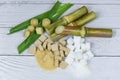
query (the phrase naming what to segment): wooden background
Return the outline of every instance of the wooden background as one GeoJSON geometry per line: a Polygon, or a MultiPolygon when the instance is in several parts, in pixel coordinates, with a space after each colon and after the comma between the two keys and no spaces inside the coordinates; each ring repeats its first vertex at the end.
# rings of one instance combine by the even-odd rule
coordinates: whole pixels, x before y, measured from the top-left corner
{"type": "MultiPolygon", "coordinates": [[[[73,76],[69,73],[63,70],[58,70],[54,72],[47,72],[40,69],[37,64],[33,55],[30,55],[26,50],[22,55],[18,55],[17,48],[18,44],[22,42],[24,39],[23,35],[23,31],[20,32],[9,36],[5,34],[7,34],[10,28],[23,21],[43,12],[51,7],[57,1],[55,0],[0,0],[0,80],[59,80],[57,79],[64,80],[78,80],[80,79],[73,76]]],[[[82,80],[119,80],[120,78],[120,0],[59,0],[64,3],[70,2],[76,4],[64,14],[66,14],[73,11],[73,10],[78,8],[82,6],[82,5],[86,5],[89,9],[90,11],[93,10],[97,13],[97,19],[86,25],[86,26],[91,27],[111,28],[113,29],[113,38],[87,38],[87,42],[88,41],[92,43],[92,51],[94,52],[95,56],[92,60],[90,64],[91,71],[91,75],[82,80]]]]}

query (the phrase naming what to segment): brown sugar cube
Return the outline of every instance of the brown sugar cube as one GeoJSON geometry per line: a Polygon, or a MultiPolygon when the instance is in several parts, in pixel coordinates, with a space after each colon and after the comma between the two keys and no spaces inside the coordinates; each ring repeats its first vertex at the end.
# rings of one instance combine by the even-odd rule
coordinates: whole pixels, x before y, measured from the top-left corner
{"type": "Polygon", "coordinates": [[[59,43],[64,46],[67,44],[65,40],[61,39],[60,38],[59,43]]]}
{"type": "Polygon", "coordinates": [[[60,50],[60,55],[63,59],[65,57],[64,52],[65,51],[60,50]]]}
{"type": "Polygon", "coordinates": [[[59,61],[57,60],[55,60],[55,67],[59,67],[59,61]]]}
{"type": "Polygon", "coordinates": [[[42,43],[43,42],[48,38],[46,36],[42,35],[41,35],[39,39],[42,43]]]}
{"type": "Polygon", "coordinates": [[[44,42],[43,44],[43,48],[46,49],[47,47],[47,42],[44,42]]]}
{"type": "Polygon", "coordinates": [[[62,61],[60,64],[60,68],[64,69],[69,65],[64,61],[62,61]]]}
{"type": "Polygon", "coordinates": [[[30,46],[29,51],[31,54],[35,54],[36,52],[36,47],[34,46],[35,47],[31,47],[30,46]]]}
{"type": "Polygon", "coordinates": [[[38,47],[40,51],[43,51],[44,50],[42,46],[43,45],[39,45],[38,47]]]}
{"type": "Polygon", "coordinates": [[[60,52],[58,51],[54,51],[54,55],[56,56],[59,56],[60,54],[60,52]]]}
{"type": "Polygon", "coordinates": [[[52,44],[52,51],[58,51],[58,44],[54,44],[53,46],[52,44]]]}
{"type": "Polygon", "coordinates": [[[52,46],[49,42],[47,45],[47,49],[50,50],[52,49],[52,46]]]}
{"type": "Polygon", "coordinates": [[[60,55],[58,58],[59,61],[62,61],[63,59],[60,55]]]}
{"type": "Polygon", "coordinates": [[[69,56],[68,55],[70,51],[67,47],[65,51],[65,56],[69,56]]]}
{"type": "Polygon", "coordinates": [[[60,44],[58,44],[59,49],[60,51],[63,46],[60,44]]]}
{"type": "Polygon", "coordinates": [[[48,38],[46,41],[47,42],[52,44],[54,42],[52,40],[48,38]]]}
{"type": "Polygon", "coordinates": [[[35,46],[37,47],[43,43],[39,40],[38,40],[36,41],[35,42],[35,46]]]}

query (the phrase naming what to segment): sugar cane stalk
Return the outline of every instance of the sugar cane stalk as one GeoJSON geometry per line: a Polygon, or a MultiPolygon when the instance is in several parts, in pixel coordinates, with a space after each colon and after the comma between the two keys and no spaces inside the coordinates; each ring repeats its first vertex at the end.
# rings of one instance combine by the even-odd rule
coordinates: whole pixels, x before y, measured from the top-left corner
{"type": "Polygon", "coordinates": [[[55,32],[58,34],[68,35],[72,35],[84,37],[112,37],[112,29],[96,28],[89,28],[85,27],[81,26],[83,27],[75,26],[60,26],[56,28],[55,32]]]}
{"type": "MultiPolygon", "coordinates": [[[[75,21],[70,23],[70,24],[67,25],[69,26],[82,26],[95,19],[96,17],[96,13],[92,11],[91,12],[85,15],[79,19],[75,21]]],[[[51,35],[51,40],[55,41],[68,35],[57,34],[55,33],[51,35]]]]}
{"type": "Polygon", "coordinates": [[[84,6],[80,8],[72,13],[69,14],[61,18],[61,19],[54,23],[48,26],[47,29],[48,34],[50,34],[54,33],[55,28],[58,26],[62,25],[66,25],[75,20],[79,18],[88,13],[88,11],[86,7],[84,6]]]}

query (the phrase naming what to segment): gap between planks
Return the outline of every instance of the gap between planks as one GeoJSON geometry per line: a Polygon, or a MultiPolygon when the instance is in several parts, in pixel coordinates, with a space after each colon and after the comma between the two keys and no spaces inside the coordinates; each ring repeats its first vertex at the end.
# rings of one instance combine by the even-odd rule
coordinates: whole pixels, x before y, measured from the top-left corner
{"type": "MultiPolygon", "coordinates": [[[[12,57],[16,56],[15,57],[17,56],[18,57],[33,57],[35,55],[11,55],[7,54],[9,55],[5,54],[6,55],[2,54],[1,53],[0,58],[2,56],[6,56],[7,58],[7,56],[12,57]]],[[[94,55],[94,57],[120,57],[120,55],[94,55]]]]}

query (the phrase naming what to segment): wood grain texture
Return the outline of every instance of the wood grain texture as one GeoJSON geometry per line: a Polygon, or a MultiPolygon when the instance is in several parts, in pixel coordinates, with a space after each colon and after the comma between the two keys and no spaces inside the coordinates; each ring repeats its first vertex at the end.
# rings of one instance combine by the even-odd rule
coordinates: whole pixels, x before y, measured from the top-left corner
{"type": "MultiPolygon", "coordinates": [[[[25,80],[23,79],[28,80],[48,80],[46,79],[53,80],[59,79],[64,80],[79,80],[82,78],[77,78],[67,70],[63,70],[59,69],[53,72],[49,72],[45,71],[38,67],[37,63],[36,62],[34,57],[25,57],[21,56],[23,57],[16,56],[18,57],[13,56],[15,57],[9,56],[10,57],[4,56],[6,57],[1,56],[3,57],[0,57],[0,79],[3,80],[25,80]]],[[[91,62],[89,66],[90,66],[91,74],[84,79],[81,80],[107,80],[105,79],[112,80],[119,80],[120,68],[119,70],[120,64],[117,64],[120,62],[120,58],[116,57],[112,58],[114,57],[108,57],[110,58],[104,57],[95,57],[91,62]]]]}
{"type": "MultiPolygon", "coordinates": [[[[0,6],[0,27],[12,27],[26,20],[43,12],[49,9],[49,7],[52,7],[52,4],[13,4],[15,5],[11,4],[4,4],[0,6]]],[[[120,15],[120,5],[92,5],[86,4],[87,8],[88,6],[89,11],[93,11],[92,10],[96,12],[97,16],[97,17],[98,18],[85,26],[96,27],[111,28],[120,28],[120,23],[119,25],[120,17],[119,19],[120,15]]],[[[69,13],[82,6],[83,5],[77,4],[75,5],[64,14],[64,15],[69,13]]]]}
{"type": "MultiPolygon", "coordinates": [[[[113,29],[113,37],[111,38],[87,38],[87,41],[91,42],[92,47],[91,45],[91,47],[94,54],[99,56],[100,55],[106,55],[115,56],[113,55],[118,56],[116,55],[120,56],[120,51],[118,43],[120,43],[120,39],[119,35],[120,33],[120,29],[113,29]]],[[[8,33],[9,29],[10,28],[1,28],[0,31],[0,37],[1,35],[0,42],[0,55],[16,55],[18,54],[17,49],[18,44],[20,44],[25,38],[23,36],[23,31],[12,35],[5,35],[8,33]]],[[[28,49],[27,51],[25,51],[23,55],[31,55],[28,53],[28,49]]]]}
{"type": "Polygon", "coordinates": [[[44,71],[38,66],[36,61],[33,55],[29,54],[27,49],[22,55],[18,55],[17,48],[18,44],[20,44],[24,39],[23,35],[23,31],[20,32],[12,35],[6,35],[11,27],[12,27],[24,21],[49,9],[57,0],[0,0],[0,80],[50,80],[54,80],[58,79],[63,80],[119,80],[120,68],[120,41],[120,0],[59,0],[63,3],[67,3],[70,2],[76,4],[63,15],[65,15],[84,5],[88,7],[89,11],[95,11],[97,14],[97,19],[86,25],[86,26],[91,27],[112,28],[113,30],[113,38],[86,38],[92,45],[91,47],[94,54],[95,54],[95,58],[93,58],[89,65],[92,74],[83,79],[79,78],[77,78],[71,74],[68,70],[63,70],[59,69],[54,72],[50,72],[44,71]]]}
{"type": "MultiPolygon", "coordinates": [[[[118,0],[98,0],[100,1],[96,0],[98,1],[94,0],[88,0],[90,1],[84,0],[58,0],[60,1],[64,3],[68,3],[69,2],[79,4],[77,3],[82,4],[108,4],[106,5],[111,4],[120,4],[120,1],[118,0]]],[[[33,3],[35,4],[38,3],[36,4],[41,3],[39,4],[44,3],[55,3],[57,0],[0,0],[0,3],[5,3],[18,4],[26,4],[33,3]]]]}

